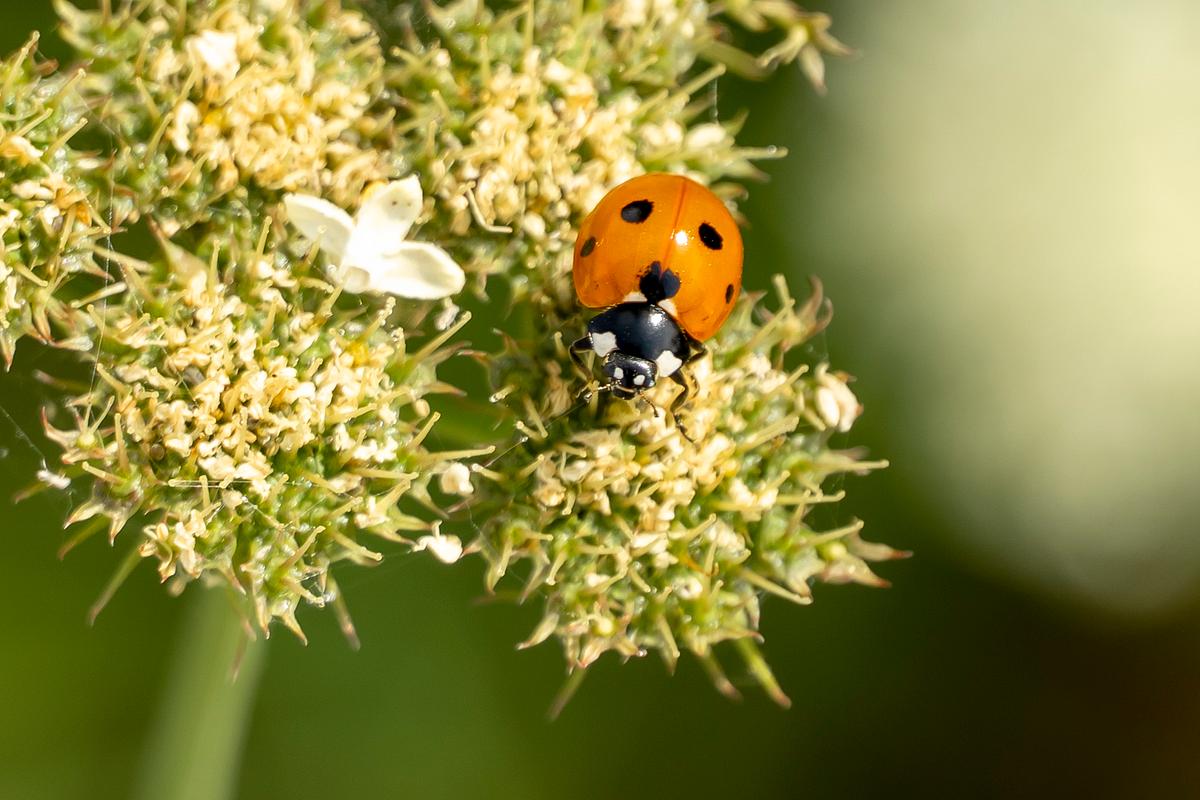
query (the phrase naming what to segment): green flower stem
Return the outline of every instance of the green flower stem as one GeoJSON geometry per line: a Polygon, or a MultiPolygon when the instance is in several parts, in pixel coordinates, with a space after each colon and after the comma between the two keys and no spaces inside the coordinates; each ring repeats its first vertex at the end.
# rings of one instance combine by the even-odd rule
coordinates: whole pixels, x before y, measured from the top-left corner
{"type": "Polygon", "coordinates": [[[261,640],[247,641],[244,624],[223,590],[192,590],[187,617],[173,661],[158,716],[151,729],[135,797],[141,800],[215,800],[234,797],[243,744],[258,681],[265,661],[266,643],[261,640]]]}

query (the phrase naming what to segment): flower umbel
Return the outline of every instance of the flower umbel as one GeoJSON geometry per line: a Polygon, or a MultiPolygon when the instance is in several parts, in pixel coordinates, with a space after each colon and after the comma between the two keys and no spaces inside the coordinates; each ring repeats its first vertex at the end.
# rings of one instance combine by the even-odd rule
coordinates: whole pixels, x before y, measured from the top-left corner
{"type": "Polygon", "coordinates": [[[449,388],[436,381],[434,368],[454,351],[441,345],[454,330],[412,349],[404,331],[389,324],[390,303],[366,315],[338,307],[339,290],[265,244],[256,252],[209,252],[205,261],[167,242],[161,261],[121,260],[132,287],[128,301],[96,314],[113,352],[96,365],[101,380],[92,391],[72,401],[77,423],[63,430],[48,426],[49,435],[62,447],[69,474],[96,476],[94,495],[71,515],[70,523],[100,517],[114,540],[135,514],[151,519],[137,552],[158,561],[160,574],[178,589],[196,578],[225,582],[243,594],[263,631],[277,618],[299,633],[295,612],[302,601],[322,605],[338,599],[330,565],[343,559],[369,565],[381,559],[369,540],[407,542],[407,534],[437,530],[414,512],[434,506],[428,487],[434,474],[447,468],[453,455],[429,452],[422,443],[436,420],[425,397],[449,388]]]}
{"type": "MultiPolygon", "coordinates": [[[[134,537],[120,576],[140,557],[156,560],[161,577],[176,591],[195,580],[226,585],[242,598],[248,615],[265,632],[276,619],[299,633],[295,612],[302,603],[342,606],[330,566],[344,560],[371,565],[381,557],[373,541],[417,548],[420,535],[436,535],[442,492],[436,479],[473,451],[435,454],[423,444],[439,418],[426,398],[454,390],[437,378],[437,367],[458,348],[449,342],[470,316],[452,308],[427,324],[429,307],[375,296],[442,297],[463,287],[463,273],[441,249],[404,238],[425,206],[416,177],[394,182],[392,113],[382,104],[384,57],[369,22],[333,2],[108,2],[89,12],[59,2],[63,36],[88,66],[69,81],[30,67],[32,46],[12,60],[3,100],[20,130],[0,129],[0,157],[20,164],[0,178],[0,205],[28,252],[12,266],[18,306],[0,336],[9,351],[15,332],[30,331],[49,341],[50,325],[76,332],[96,376],[89,390],[46,410],[47,435],[63,449],[63,475],[48,472],[42,483],[89,492],[67,521],[77,525],[66,549],[105,527],[115,542],[134,537]],[[110,277],[93,263],[95,253],[121,281],[72,303],[59,291],[63,276],[84,270],[110,277]],[[121,253],[129,230],[158,237],[161,254],[137,259],[121,253]],[[64,146],[81,127],[101,153],[84,160],[64,146]],[[318,254],[285,223],[288,204],[301,230],[320,242],[318,254]],[[314,257],[329,262],[325,274],[314,266],[314,257]],[[94,178],[108,191],[88,191],[94,178]],[[354,220],[340,209],[360,207],[354,220]]],[[[435,553],[446,560],[452,537],[441,537],[435,553]]]]}
{"type": "MultiPolygon", "coordinates": [[[[580,410],[573,405],[592,376],[575,373],[562,339],[583,331],[587,320],[571,290],[571,250],[581,218],[615,185],[644,171],[682,172],[730,201],[744,192],[733,180],[761,176],[753,160],[782,155],[781,150],[737,145],[740,120],[718,122],[711,114],[715,83],[728,68],[752,76],[798,58],[820,88],[821,53],[846,51],[827,31],[829,19],[776,0],[718,4],[681,2],[523,5],[501,12],[474,0],[459,0],[427,10],[420,26],[407,6],[383,13],[401,48],[385,79],[395,93],[403,159],[431,179],[429,190],[441,200],[428,226],[455,234],[446,245],[469,272],[514,299],[507,342],[482,357],[490,368],[494,401],[527,443],[476,469],[484,478],[466,500],[486,522],[475,545],[489,564],[489,586],[497,586],[521,562],[526,579],[521,598],[544,603],[544,617],[526,644],[558,637],[572,669],[584,669],[610,649],[626,657],[656,650],[672,665],[683,650],[695,653],[728,690],[712,647],[732,639],[749,667],[778,700],[782,695],[757,649],[760,598],[770,593],[807,603],[812,579],[879,582],[864,561],[896,554],[858,539],[858,523],[818,532],[805,523],[810,508],[842,496],[822,488],[829,477],[879,466],[829,448],[830,436],[848,430],[860,410],[843,377],[820,364],[796,364],[798,346],[821,326],[819,297],[797,310],[783,288],[777,313],[746,299],[712,345],[712,356],[694,369],[698,390],[683,416],[691,441],[650,406],[603,398],[580,410]],[[784,29],[785,41],[759,58],[746,54],[727,40],[729,18],[754,30],[784,29]]],[[[658,407],[669,406],[673,389],[659,386],[647,398],[658,407]]]]}
{"type": "Polygon", "coordinates": [[[375,34],[364,18],[332,1],[302,0],[295,2],[123,2],[84,12],[59,0],[63,36],[91,66],[79,90],[97,104],[102,122],[117,134],[115,177],[134,194],[130,212],[136,215],[154,207],[157,224],[169,234],[244,204],[257,213],[281,191],[319,193],[341,208],[353,206],[368,184],[389,178],[395,170],[388,152],[389,115],[371,112],[381,95],[383,59],[375,34]]]}
{"type": "Polygon", "coordinates": [[[759,650],[761,608],[768,594],[807,604],[813,580],[882,584],[867,563],[900,554],[860,539],[860,522],[818,526],[811,511],[842,499],[830,480],[882,466],[832,445],[862,413],[846,374],[801,358],[801,345],[828,321],[819,292],[798,306],[779,279],[775,303],[747,293],[693,372],[697,387],[675,426],[662,414],[677,388],[660,384],[635,404],[601,394],[576,402],[594,377],[573,367],[562,338],[584,330],[587,318],[571,291],[571,248],[581,219],[612,186],[648,170],[687,174],[733,205],[762,160],[783,151],[738,143],[742,119],[716,116],[717,83],[727,71],[755,77],[794,61],[823,90],[825,55],[849,52],[829,31],[829,18],[780,0],[577,3],[362,3],[374,19],[331,0],[128,0],[85,11],[58,0],[63,36],[86,68],[65,78],[34,62],[32,45],[0,65],[0,352],[9,360],[20,336],[85,349],[96,380],[45,411],[47,435],[62,448],[63,470],[42,469],[42,485],[88,493],[68,521],[78,526],[67,547],[105,528],[113,541],[133,540],[119,575],[144,558],[175,591],[197,581],[230,587],[260,630],[277,620],[298,633],[301,604],[342,606],[332,568],[340,561],[375,564],[387,542],[452,564],[478,552],[488,563],[488,588],[524,576],[523,598],[541,605],[541,620],[526,645],[557,637],[578,674],[610,650],[626,657],[657,651],[669,664],[691,651],[729,694],[716,645],[729,641],[775,699],[785,701],[759,650]],[[451,407],[438,395],[460,394],[438,376],[445,359],[460,351],[485,365],[491,386],[451,407]],[[455,341],[472,308],[496,305],[511,302],[510,313],[467,346],[455,341]],[[761,55],[741,50],[736,27],[783,36],[761,55]],[[462,450],[429,450],[440,408],[459,417],[437,427],[462,450]],[[469,465],[509,432],[501,456],[469,465]],[[84,156],[69,145],[80,131],[97,154],[84,156]],[[85,272],[110,286],[66,286],[85,272]]]}
{"type": "Polygon", "coordinates": [[[811,580],[884,585],[866,563],[903,555],[887,547],[863,542],[858,521],[832,530],[813,530],[806,518],[815,506],[838,502],[843,494],[825,489],[828,478],[844,473],[861,474],[883,465],[829,447],[830,436],[849,427],[853,394],[821,364],[814,369],[796,360],[798,346],[826,324],[819,290],[798,309],[779,280],[779,310],[768,314],[760,298],[745,298],[694,371],[698,389],[681,416],[689,436],[662,413],[677,389],[661,385],[650,392],[645,407],[601,395],[587,408],[553,424],[534,419],[527,448],[480,471],[509,502],[485,526],[478,546],[490,564],[489,585],[495,585],[517,562],[528,562],[523,597],[545,597],[545,614],[526,646],[557,636],[563,643],[571,669],[585,669],[609,649],[629,658],[655,650],[672,666],[684,650],[699,657],[725,691],[733,691],[712,649],[721,642],[734,640],[751,670],[778,701],[787,702],[757,651],[761,598],[771,594],[803,605],[811,601],[811,580]],[[823,408],[831,380],[838,380],[841,415],[829,420],[823,408]]]}

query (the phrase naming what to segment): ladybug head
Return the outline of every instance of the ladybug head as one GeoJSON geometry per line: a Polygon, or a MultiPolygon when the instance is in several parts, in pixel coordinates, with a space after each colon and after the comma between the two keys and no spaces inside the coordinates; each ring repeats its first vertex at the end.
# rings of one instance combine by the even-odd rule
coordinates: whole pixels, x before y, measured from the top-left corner
{"type": "Polygon", "coordinates": [[[657,378],[657,367],[653,361],[615,351],[606,356],[602,369],[608,380],[608,384],[616,395],[629,399],[644,390],[654,386],[657,378]]]}

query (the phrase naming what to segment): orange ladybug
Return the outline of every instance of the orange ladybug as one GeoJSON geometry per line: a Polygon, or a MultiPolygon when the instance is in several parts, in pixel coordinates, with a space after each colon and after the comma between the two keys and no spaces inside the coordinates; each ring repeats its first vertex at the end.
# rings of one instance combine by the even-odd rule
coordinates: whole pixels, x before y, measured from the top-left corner
{"type": "Polygon", "coordinates": [[[653,172],[626,181],[609,192],[583,222],[574,248],[573,281],[579,300],[585,307],[606,309],[589,322],[586,335],[570,346],[573,358],[583,366],[579,355],[590,350],[602,359],[607,389],[629,400],[668,376],[684,388],[671,407],[681,404],[690,390],[680,367],[704,354],[702,342],[715,334],[730,313],[741,288],[743,248],[740,232],[728,209],[709,189],[683,176],[653,172]]]}

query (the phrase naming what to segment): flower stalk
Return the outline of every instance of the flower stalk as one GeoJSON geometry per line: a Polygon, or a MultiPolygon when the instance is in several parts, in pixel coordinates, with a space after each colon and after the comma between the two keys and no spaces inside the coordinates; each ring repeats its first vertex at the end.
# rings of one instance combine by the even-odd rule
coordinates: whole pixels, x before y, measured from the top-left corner
{"type": "Polygon", "coordinates": [[[236,796],[237,776],[257,689],[265,665],[267,644],[250,636],[243,619],[225,591],[196,593],[190,598],[167,677],[158,714],[151,727],[133,797],[143,800],[222,800],[236,796]]]}

